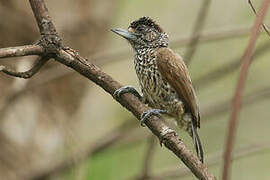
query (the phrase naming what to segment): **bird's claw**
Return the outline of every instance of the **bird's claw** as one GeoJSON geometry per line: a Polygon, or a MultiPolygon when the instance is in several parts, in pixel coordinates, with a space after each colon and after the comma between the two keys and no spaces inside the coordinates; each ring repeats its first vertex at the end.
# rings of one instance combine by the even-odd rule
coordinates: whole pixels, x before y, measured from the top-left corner
{"type": "Polygon", "coordinates": [[[162,112],[163,114],[169,112],[166,110],[156,109],[152,109],[147,111],[146,111],[141,114],[141,118],[140,123],[141,121],[141,126],[145,127],[145,121],[149,119],[150,117],[154,115],[158,117],[161,117],[162,112]]]}
{"type": "Polygon", "coordinates": [[[116,90],[113,94],[114,97],[116,98],[120,98],[123,94],[128,93],[130,93],[134,95],[141,100],[142,98],[142,97],[134,87],[130,86],[126,86],[122,87],[116,90]]]}
{"type": "Polygon", "coordinates": [[[116,98],[120,98],[120,96],[124,93],[122,91],[124,90],[121,88],[117,89],[113,94],[113,96],[116,98]]]}

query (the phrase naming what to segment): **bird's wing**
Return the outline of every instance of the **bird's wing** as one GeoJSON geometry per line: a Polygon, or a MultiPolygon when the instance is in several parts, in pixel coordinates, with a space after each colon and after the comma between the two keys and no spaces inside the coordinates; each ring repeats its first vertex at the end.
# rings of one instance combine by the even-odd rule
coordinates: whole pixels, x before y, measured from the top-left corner
{"type": "Polygon", "coordinates": [[[197,98],[190,78],[188,70],[184,62],[180,56],[172,51],[171,49],[167,48],[161,48],[156,52],[157,58],[157,63],[158,69],[162,76],[176,91],[181,100],[184,101],[185,109],[192,114],[193,118],[193,122],[196,127],[200,127],[200,115],[199,111],[197,98]]]}

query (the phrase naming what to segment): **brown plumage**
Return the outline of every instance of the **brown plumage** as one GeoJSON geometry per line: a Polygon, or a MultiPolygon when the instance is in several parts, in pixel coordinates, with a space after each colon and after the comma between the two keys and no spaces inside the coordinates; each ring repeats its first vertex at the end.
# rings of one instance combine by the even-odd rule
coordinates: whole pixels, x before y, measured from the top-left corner
{"type": "Polygon", "coordinates": [[[134,63],[136,72],[140,85],[143,96],[142,96],[132,87],[128,86],[121,88],[115,92],[115,96],[119,98],[122,93],[132,93],[135,95],[154,109],[143,113],[141,121],[143,123],[150,115],[160,115],[160,113],[164,113],[175,119],[179,127],[188,132],[193,139],[198,156],[203,163],[203,151],[197,130],[200,126],[200,117],[197,98],[194,91],[188,71],[188,70],[180,56],[168,48],[168,35],[164,32],[160,26],[151,19],[147,17],[143,17],[131,23],[128,30],[120,29],[113,29],[114,32],[128,40],[134,50],[134,63]]]}
{"type": "Polygon", "coordinates": [[[197,98],[190,78],[188,70],[184,62],[180,56],[172,51],[171,49],[167,48],[159,48],[156,53],[157,57],[157,66],[159,71],[162,75],[162,76],[176,91],[180,98],[184,103],[185,105],[186,111],[189,111],[192,115],[194,123],[199,127],[200,127],[200,115],[199,111],[197,98]]]}

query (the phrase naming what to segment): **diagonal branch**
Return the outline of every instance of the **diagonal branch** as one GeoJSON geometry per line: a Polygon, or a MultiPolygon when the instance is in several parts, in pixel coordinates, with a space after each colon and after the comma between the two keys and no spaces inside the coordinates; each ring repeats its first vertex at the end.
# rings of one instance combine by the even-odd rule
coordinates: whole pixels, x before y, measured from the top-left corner
{"type": "Polygon", "coordinates": [[[30,70],[23,72],[18,72],[10,69],[4,66],[0,66],[0,72],[2,72],[8,75],[16,77],[23,78],[27,79],[30,78],[39,71],[42,67],[43,66],[44,66],[49,59],[48,57],[41,57],[43,58],[38,58],[33,66],[30,70]]]}
{"type": "Polygon", "coordinates": [[[245,51],[243,57],[242,68],[241,66],[240,74],[235,92],[232,108],[231,118],[230,118],[227,136],[224,158],[223,172],[222,179],[225,180],[229,180],[230,178],[230,169],[231,165],[232,153],[234,142],[236,131],[239,113],[241,106],[242,100],[242,96],[246,79],[248,73],[248,69],[251,63],[251,58],[253,51],[259,32],[261,24],[262,24],[270,2],[270,0],[264,0],[262,3],[260,10],[254,24],[252,28],[251,34],[248,46],[245,51]]]}
{"type": "Polygon", "coordinates": [[[41,46],[37,45],[28,45],[24,46],[13,47],[5,48],[1,48],[0,51],[0,58],[13,57],[23,56],[34,55],[42,55],[43,53],[43,48],[41,46]]]}

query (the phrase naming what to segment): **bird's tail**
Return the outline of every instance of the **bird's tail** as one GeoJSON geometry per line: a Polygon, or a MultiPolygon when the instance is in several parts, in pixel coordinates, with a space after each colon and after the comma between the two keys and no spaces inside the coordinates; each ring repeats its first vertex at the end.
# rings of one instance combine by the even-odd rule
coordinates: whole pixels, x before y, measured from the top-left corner
{"type": "Polygon", "coordinates": [[[194,143],[195,148],[197,153],[197,155],[201,162],[203,163],[204,156],[203,151],[203,150],[199,136],[197,132],[197,128],[194,127],[193,123],[191,123],[192,125],[192,136],[194,143]]]}

